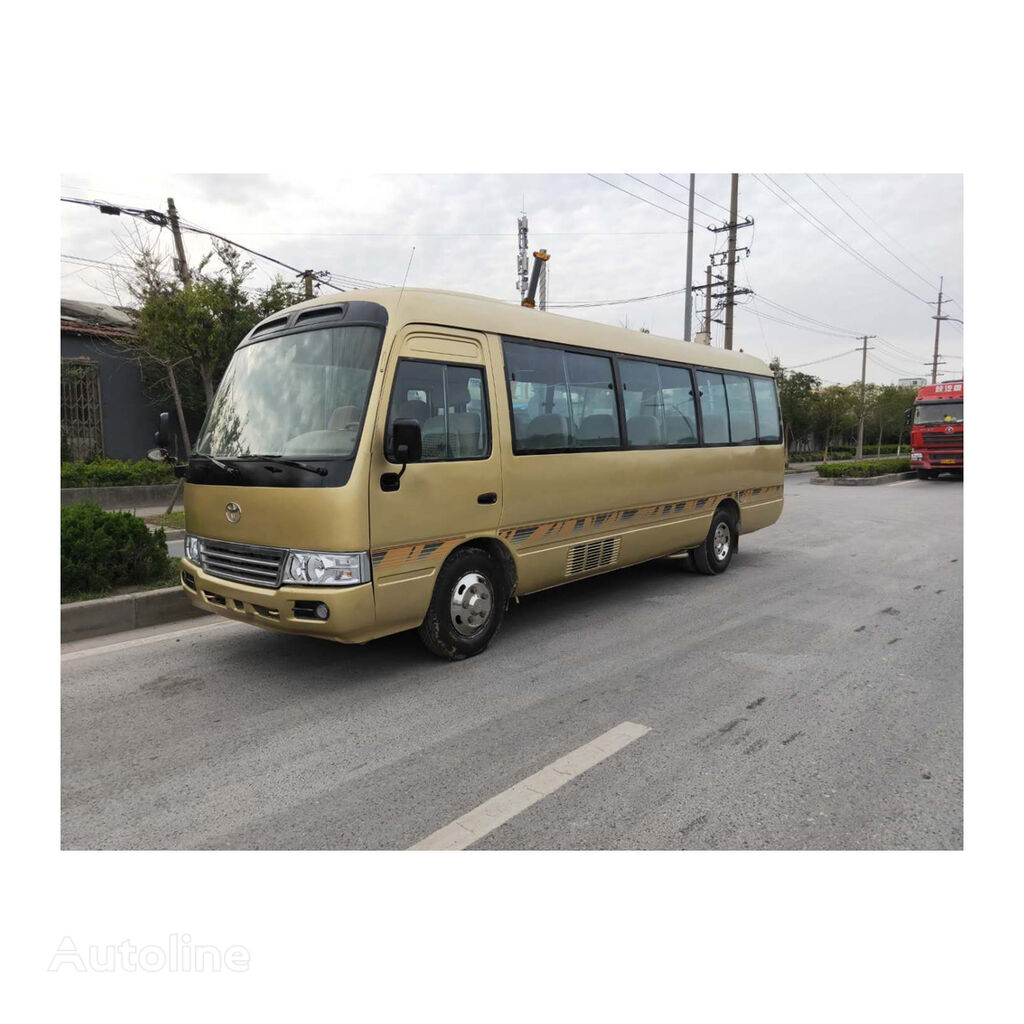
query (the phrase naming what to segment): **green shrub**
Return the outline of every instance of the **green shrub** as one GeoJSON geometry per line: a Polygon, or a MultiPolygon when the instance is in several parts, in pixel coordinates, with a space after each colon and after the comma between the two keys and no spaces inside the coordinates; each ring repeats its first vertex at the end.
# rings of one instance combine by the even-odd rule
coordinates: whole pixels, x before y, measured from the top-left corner
{"type": "Polygon", "coordinates": [[[135,462],[114,460],[101,457],[88,462],[61,462],[61,488],[164,484],[174,481],[173,468],[167,464],[143,460],[135,462]]]}
{"type": "Polygon", "coordinates": [[[817,472],[820,477],[828,478],[847,477],[870,477],[894,473],[906,472],[910,470],[910,458],[896,458],[894,459],[878,459],[869,461],[828,463],[818,467],[817,472]]]}
{"type": "Polygon", "coordinates": [[[96,505],[83,504],[63,507],[61,511],[61,597],[71,594],[109,592],[113,587],[124,584],[145,583],[166,577],[170,569],[163,528],[151,532],[142,520],[128,513],[103,511],[96,505]]]}

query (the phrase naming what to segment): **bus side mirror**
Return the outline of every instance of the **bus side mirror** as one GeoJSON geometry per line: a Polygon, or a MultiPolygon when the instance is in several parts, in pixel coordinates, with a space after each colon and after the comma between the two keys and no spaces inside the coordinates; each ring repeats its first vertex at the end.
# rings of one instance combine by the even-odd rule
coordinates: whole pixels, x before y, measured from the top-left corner
{"type": "Polygon", "coordinates": [[[158,420],[158,428],[154,435],[154,442],[157,447],[163,449],[167,449],[169,444],[170,424],[170,414],[167,412],[160,412],[158,420]]]}
{"type": "Polygon", "coordinates": [[[392,427],[392,448],[395,459],[401,463],[403,469],[398,473],[389,472],[381,475],[380,484],[382,490],[388,492],[398,491],[400,485],[400,481],[406,470],[408,463],[422,461],[422,437],[420,425],[415,419],[400,419],[395,421],[392,427]]]}
{"type": "Polygon", "coordinates": [[[396,458],[403,466],[403,473],[406,464],[422,461],[422,437],[420,425],[416,419],[399,419],[394,422],[392,432],[394,453],[396,458]]]}
{"type": "Polygon", "coordinates": [[[911,424],[912,414],[912,409],[908,408],[905,412],[905,426],[910,428],[911,424]]]}

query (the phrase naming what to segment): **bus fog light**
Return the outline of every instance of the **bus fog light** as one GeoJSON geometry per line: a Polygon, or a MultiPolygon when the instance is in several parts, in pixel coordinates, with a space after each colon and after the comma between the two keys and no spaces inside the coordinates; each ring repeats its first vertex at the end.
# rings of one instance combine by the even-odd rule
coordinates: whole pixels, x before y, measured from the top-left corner
{"type": "Polygon", "coordinates": [[[322,602],[316,604],[315,613],[320,620],[327,620],[329,616],[329,610],[327,605],[322,602]]]}

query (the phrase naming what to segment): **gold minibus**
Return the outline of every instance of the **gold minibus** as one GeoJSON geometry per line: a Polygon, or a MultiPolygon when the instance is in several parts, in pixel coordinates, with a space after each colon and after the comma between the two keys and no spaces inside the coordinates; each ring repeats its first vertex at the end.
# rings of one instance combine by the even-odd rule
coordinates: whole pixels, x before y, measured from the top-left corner
{"type": "Polygon", "coordinates": [[[775,523],[782,511],[785,458],[775,381],[769,367],[753,356],[563,317],[486,298],[429,290],[377,289],[316,298],[264,319],[237,347],[217,391],[185,473],[186,545],[180,580],[193,605],[237,621],[352,644],[415,628],[430,651],[451,660],[476,655],[489,645],[513,598],[659,557],[685,555],[679,562],[707,576],[726,571],[743,535],[775,523]]]}

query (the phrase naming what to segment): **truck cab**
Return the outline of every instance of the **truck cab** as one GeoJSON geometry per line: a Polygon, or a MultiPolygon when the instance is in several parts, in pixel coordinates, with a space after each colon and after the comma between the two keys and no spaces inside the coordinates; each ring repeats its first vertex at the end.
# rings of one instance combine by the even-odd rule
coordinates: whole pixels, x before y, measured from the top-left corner
{"type": "Polygon", "coordinates": [[[910,424],[911,464],[920,479],[933,479],[944,471],[963,477],[963,411],[964,389],[962,380],[924,386],[920,388],[912,408],[908,413],[910,424]]]}

